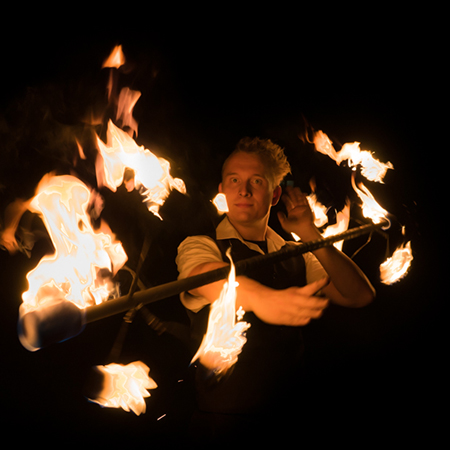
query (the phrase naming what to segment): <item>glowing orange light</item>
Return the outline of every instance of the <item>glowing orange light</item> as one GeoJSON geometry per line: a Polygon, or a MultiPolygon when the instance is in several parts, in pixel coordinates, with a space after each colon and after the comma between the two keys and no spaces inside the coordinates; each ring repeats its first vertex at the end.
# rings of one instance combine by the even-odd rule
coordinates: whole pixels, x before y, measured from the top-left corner
{"type": "Polygon", "coordinates": [[[390,285],[402,279],[406,275],[410,268],[413,259],[410,240],[405,244],[400,246],[396,249],[391,257],[381,264],[380,269],[380,279],[385,284],[390,285]]]}
{"type": "Polygon", "coordinates": [[[104,379],[102,390],[95,399],[90,399],[91,401],[104,407],[113,408],[121,408],[128,412],[132,410],[137,416],[146,412],[146,403],[144,399],[150,396],[148,389],[154,389],[158,387],[153,379],[148,376],[150,369],[142,361],[137,361],[126,365],[112,363],[104,366],[96,366],[96,369],[103,375],[104,379]]]}
{"type": "Polygon", "coordinates": [[[140,191],[149,210],[159,218],[159,210],[169,195],[171,190],[175,189],[182,193],[186,192],[185,184],[181,179],[171,177],[170,172],[170,165],[168,161],[155,155],[143,146],[139,146],[131,136],[116,126],[110,121],[108,125],[107,144],[97,137],[97,141],[100,154],[96,164],[97,176],[100,185],[104,185],[115,192],[119,186],[123,183],[125,170],[128,168],[134,170],[133,186],[140,191]]]}
{"type": "Polygon", "coordinates": [[[123,46],[119,45],[115,47],[114,48],[111,53],[108,57],[104,62],[102,66],[104,68],[118,68],[122,66],[125,62],[125,58],[122,49],[122,47],[123,46]]]}
{"type": "Polygon", "coordinates": [[[362,202],[362,212],[364,217],[369,218],[376,224],[380,223],[383,221],[388,221],[387,216],[388,212],[379,205],[369,190],[361,183],[357,186],[353,175],[352,177],[352,184],[353,188],[361,200],[362,202]]]}
{"type": "Polygon", "coordinates": [[[225,194],[221,193],[218,193],[212,201],[219,213],[225,213],[229,211],[225,194]]]}
{"type": "Polygon", "coordinates": [[[314,136],[313,142],[317,151],[328,156],[335,161],[339,165],[344,161],[348,162],[349,167],[355,168],[360,165],[361,169],[361,174],[369,180],[382,183],[385,175],[388,169],[393,169],[393,166],[391,162],[383,163],[378,160],[374,157],[372,152],[365,150],[360,150],[360,142],[348,143],[344,144],[339,152],[336,152],[331,141],[326,134],[319,130],[314,136]]]}
{"type": "Polygon", "coordinates": [[[111,235],[102,231],[94,231],[91,224],[88,209],[91,198],[89,189],[79,180],[72,176],[54,176],[50,174],[42,179],[38,186],[35,197],[30,202],[29,209],[41,216],[55,249],[54,254],[44,256],[36,267],[27,274],[29,289],[22,294],[24,310],[37,307],[50,301],[63,300],[71,301],[81,308],[105,301],[114,289],[112,277],[126,261],[127,257],[120,242],[114,240],[111,235]]]}
{"type": "Polygon", "coordinates": [[[225,283],[219,298],[212,304],[208,323],[207,331],[199,348],[192,361],[200,360],[201,364],[218,375],[222,374],[237,362],[238,356],[241,352],[246,340],[244,334],[251,324],[242,321],[236,322],[237,313],[241,319],[244,313],[241,309],[236,312],[236,289],[238,285],[235,279],[235,268],[232,260],[228,279],[225,283]]]}
{"type": "MultiPolygon", "coordinates": [[[[326,228],[322,234],[324,238],[325,237],[333,236],[339,233],[346,231],[348,228],[350,217],[350,203],[348,200],[342,211],[338,212],[336,218],[336,224],[330,225],[326,228]]],[[[340,250],[342,250],[344,240],[333,243],[333,245],[340,250]]]]}
{"type": "Polygon", "coordinates": [[[313,213],[315,218],[314,223],[319,228],[325,225],[328,221],[327,212],[327,208],[317,200],[316,194],[312,193],[311,195],[307,196],[308,203],[313,213]]]}

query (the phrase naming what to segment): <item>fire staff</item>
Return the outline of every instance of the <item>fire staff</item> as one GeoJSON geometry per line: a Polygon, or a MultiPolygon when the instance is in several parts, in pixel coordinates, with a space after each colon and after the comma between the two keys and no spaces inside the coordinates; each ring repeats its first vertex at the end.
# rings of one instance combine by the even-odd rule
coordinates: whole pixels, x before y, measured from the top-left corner
{"type": "MultiPolygon", "coordinates": [[[[237,291],[236,310],[242,307],[246,313],[243,319],[252,325],[247,332],[247,341],[237,363],[223,379],[214,383],[199,366],[196,376],[196,394],[198,410],[194,415],[194,422],[207,436],[222,436],[225,429],[230,433],[230,427],[240,431],[270,423],[275,424],[272,420],[284,408],[293,409],[294,388],[301,386],[302,344],[301,327],[320,317],[330,301],[346,307],[361,307],[370,303],[375,295],[373,287],[353,261],[333,246],[328,246],[237,277],[239,284],[237,291]]],[[[321,234],[314,224],[314,217],[305,195],[297,188],[286,188],[283,196],[280,183],[290,171],[290,166],[282,148],[268,140],[243,138],[224,163],[219,191],[226,196],[228,211],[216,230],[215,236],[190,236],[180,244],[177,257],[179,278],[185,278],[223,267],[230,263],[224,252],[230,247],[232,257],[235,262],[255,255],[274,252],[287,245],[297,245],[283,239],[267,225],[271,209],[281,198],[286,207],[286,214],[279,213],[279,219],[284,231],[296,233],[303,241],[320,240],[321,234]]],[[[200,338],[205,331],[210,304],[219,298],[224,282],[218,281],[181,294],[180,299],[191,317],[193,334],[197,333],[200,338]]]]}

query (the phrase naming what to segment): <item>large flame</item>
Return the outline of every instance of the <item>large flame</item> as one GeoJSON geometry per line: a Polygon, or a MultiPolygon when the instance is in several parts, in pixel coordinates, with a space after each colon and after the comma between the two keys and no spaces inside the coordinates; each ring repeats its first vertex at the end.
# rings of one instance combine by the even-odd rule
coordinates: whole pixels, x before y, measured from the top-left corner
{"type": "Polygon", "coordinates": [[[381,264],[380,269],[380,280],[385,284],[390,285],[402,279],[407,273],[413,259],[410,240],[405,244],[400,246],[396,249],[391,257],[381,264]]]}
{"type": "Polygon", "coordinates": [[[148,376],[150,368],[141,361],[137,361],[126,365],[112,363],[104,366],[96,366],[96,369],[103,375],[104,381],[101,391],[95,399],[89,400],[104,407],[115,408],[121,408],[128,412],[131,410],[137,415],[146,412],[146,404],[144,399],[151,396],[147,389],[154,389],[158,387],[153,379],[148,376]]]}
{"type": "Polygon", "coordinates": [[[173,188],[184,194],[186,191],[184,181],[178,178],[173,178],[170,174],[170,165],[168,161],[155,155],[147,149],[138,145],[132,137],[109,121],[106,146],[99,137],[97,140],[100,156],[97,162],[97,177],[100,184],[106,186],[114,192],[123,183],[125,170],[131,168],[134,172],[134,177],[129,189],[137,188],[143,196],[149,210],[159,218],[159,209],[164,203],[173,188]]]}
{"type": "Polygon", "coordinates": [[[54,176],[50,174],[42,179],[28,208],[41,216],[49,234],[55,250],[54,254],[44,256],[36,267],[27,274],[29,288],[22,296],[26,308],[35,308],[47,302],[64,299],[72,302],[82,308],[107,300],[113,287],[112,276],[126,262],[127,257],[120,242],[115,241],[111,235],[102,231],[94,231],[87,211],[91,198],[89,188],[74,176],[54,176]]]}
{"type": "MultiPolygon", "coordinates": [[[[208,324],[207,331],[199,348],[192,361],[200,360],[201,364],[219,376],[224,373],[237,362],[238,356],[241,352],[246,340],[244,334],[251,324],[242,321],[236,322],[236,316],[242,317],[243,312],[240,308],[236,313],[236,288],[238,284],[235,279],[235,268],[232,260],[228,282],[225,282],[219,298],[212,304],[208,324]]],[[[227,252],[228,257],[230,258],[229,252],[227,252]]]]}

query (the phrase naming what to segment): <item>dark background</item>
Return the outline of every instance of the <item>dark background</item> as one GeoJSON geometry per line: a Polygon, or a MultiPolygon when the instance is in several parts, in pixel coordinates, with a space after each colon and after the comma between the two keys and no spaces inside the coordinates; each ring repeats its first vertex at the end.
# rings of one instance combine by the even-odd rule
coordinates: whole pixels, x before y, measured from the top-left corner
{"type": "MultiPolygon", "coordinates": [[[[137,194],[103,192],[107,203],[103,215],[124,245],[134,268],[146,233],[154,238],[141,276],[148,287],[176,278],[174,260],[178,243],[188,234],[202,231],[216,219],[208,201],[215,195],[222,160],[240,138],[247,135],[271,138],[285,148],[293,167],[293,179],[305,190],[314,175],[324,198],[338,206],[349,192],[350,172],[315,151],[298,137],[304,136],[305,123],[328,134],[338,148],[346,142],[357,141],[382,161],[391,161],[396,169],[388,172],[384,185],[366,184],[392,216],[389,252],[402,242],[401,225],[406,227],[405,239],[412,241],[414,260],[408,277],[389,288],[378,282],[378,266],[385,259],[386,240],[377,235],[355,258],[377,288],[377,299],[365,309],[352,310],[330,307],[322,318],[306,327],[308,374],[305,404],[300,406],[310,420],[299,424],[299,436],[322,440],[372,442],[393,432],[400,442],[436,433],[440,428],[437,407],[443,397],[444,317],[437,235],[443,211],[439,198],[445,136],[437,126],[442,92],[438,84],[440,35],[429,32],[428,20],[412,13],[347,14],[340,18],[330,10],[326,20],[322,12],[264,11],[187,11],[176,18],[166,12],[120,11],[111,20],[104,11],[80,10],[65,13],[37,11],[35,17],[24,19],[12,13],[13,26],[2,32],[1,157],[1,211],[13,198],[30,196],[41,176],[53,169],[66,172],[73,166],[74,136],[86,145],[88,160],[75,167],[81,179],[95,184],[91,163],[96,152],[89,145],[92,129],[82,120],[89,114],[109,116],[104,94],[108,72],[100,66],[115,45],[122,44],[128,64],[119,73],[119,84],[143,92],[133,114],[139,123],[138,143],[171,161],[173,174],[186,181],[189,196],[173,193],[162,210],[163,223],[153,217],[144,209],[137,194]]],[[[186,341],[168,334],[159,336],[137,317],[130,328],[120,357],[124,363],[140,359],[151,367],[150,374],[159,385],[147,402],[147,413],[138,417],[122,410],[105,410],[85,400],[92,379],[92,366],[106,363],[122,322],[121,314],[89,325],[78,337],[30,354],[17,339],[16,325],[21,293],[27,288],[25,276],[49,248],[44,237],[37,242],[30,256],[1,252],[1,386],[3,413],[2,429],[5,439],[13,434],[19,441],[61,444],[77,441],[152,443],[184,439],[192,401],[189,362],[192,350],[186,341]]],[[[161,318],[186,325],[188,320],[175,297],[149,307],[161,318]]],[[[343,250],[350,255],[366,242],[365,238],[347,243],[343,250]]]]}

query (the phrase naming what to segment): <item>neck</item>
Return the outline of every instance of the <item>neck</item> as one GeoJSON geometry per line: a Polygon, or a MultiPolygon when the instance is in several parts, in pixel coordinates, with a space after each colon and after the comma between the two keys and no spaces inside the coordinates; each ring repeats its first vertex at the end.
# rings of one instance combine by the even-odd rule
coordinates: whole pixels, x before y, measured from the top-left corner
{"type": "Polygon", "coordinates": [[[268,219],[267,218],[257,222],[247,223],[235,223],[229,219],[232,225],[238,232],[244,240],[261,241],[265,241],[268,223],[268,219]]]}

